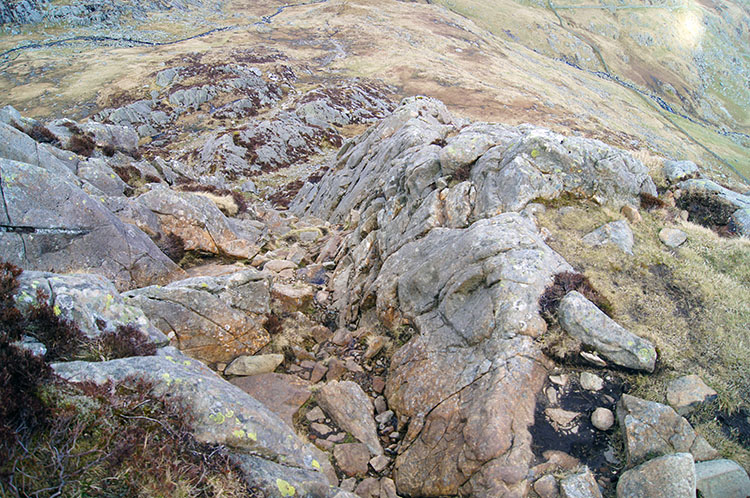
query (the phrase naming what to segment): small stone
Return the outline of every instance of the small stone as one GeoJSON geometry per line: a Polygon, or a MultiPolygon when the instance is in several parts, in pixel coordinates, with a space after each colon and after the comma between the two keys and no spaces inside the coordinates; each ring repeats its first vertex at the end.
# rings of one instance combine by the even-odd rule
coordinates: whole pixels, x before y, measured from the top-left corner
{"type": "Polygon", "coordinates": [[[274,283],[271,292],[275,311],[285,312],[304,311],[312,304],[313,296],[313,290],[310,285],[298,283],[290,284],[274,283]]]}
{"type": "Polygon", "coordinates": [[[319,448],[324,451],[329,451],[333,448],[335,444],[332,442],[326,439],[325,439],[318,438],[313,441],[315,445],[319,448]]]}
{"type": "Polygon", "coordinates": [[[296,269],[298,265],[291,261],[285,260],[270,260],[265,263],[264,269],[276,273],[280,272],[287,269],[296,269]]]}
{"type": "Polygon", "coordinates": [[[559,492],[558,485],[557,481],[553,475],[547,474],[536,481],[533,486],[535,492],[542,498],[556,498],[559,496],[559,492]]]}
{"type": "Polygon", "coordinates": [[[558,385],[563,386],[563,387],[567,385],[569,379],[568,375],[564,374],[559,374],[561,375],[550,375],[549,378],[551,382],[558,385]]]}
{"type": "Polygon", "coordinates": [[[380,491],[380,484],[378,480],[374,478],[368,477],[359,483],[354,493],[361,498],[375,498],[379,497],[380,491]]]}
{"type": "Polygon", "coordinates": [[[634,239],[633,234],[627,222],[623,220],[608,223],[585,235],[581,240],[585,245],[593,247],[599,247],[609,244],[613,244],[627,254],[632,255],[632,250],[634,243],[634,239]]]}
{"type": "Polygon", "coordinates": [[[687,234],[681,230],[672,228],[663,228],[659,233],[659,237],[662,242],[667,246],[671,248],[675,248],[683,244],[687,239],[687,234]]]}
{"type": "Polygon", "coordinates": [[[390,459],[384,455],[380,455],[373,458],[369,461],[370,466],[378,473],[382,472],[388,465],[390,463],[390,459]]]}
{"type": "Polygon", "coordinates": [[[329,368],[320,363],[316,363],[312,370],[310,379],[312,383],[316,383],[322,380],[329,368]]]}
{"type": "Polygon", "coordinates": [[[594,411],[591,416],[591,421],[593,426],[598,429],[602,431],[606,431],[610,429],[614,423],[614,415],[612,411],[606,408],[602,407],[597,407],[594,411]]]}
{"type": "Polygon", "coordinates": [[[698,176],[699,170],[697,166],[694,162],[686,160],[684,161],[677,161],[669,160],[664,162],[662,169],[662,171],[666,179],[671,183],[675,183],[698,176]]]}
{"type": "Polygon", "coordinates": [[[689,375],[676,379],[670,383],[667,390],[667,400],[669,404],[680,415],[686,415],[694,410],[701,404],[717,398],[717,392],[706,385],[698,375],[689,375]]]}
{"type": "Polygon", "coordinates": [[[557,390],[553,387],[549,386],[545,391],[548,401],[551,406],[556,406],[558,403],[558,394],[557,390]]]}
{"type": "Polygon", "coordinates": [[[581,387],[587,390],[592,391],[599,391],[604,387],[604,383],[603,379],[596,375],[592,373],[588,372],[582,372],[580,377],[580,381],[581,387]]]}
{"type": "Polygon", "coordinates": [[[380,480],[380,498],[398,498],[395,484],[393,480],[389,478],[385,477],[380,480]]]}
{"type": "Polygon", "coordinates": [[[560,481],[561,496],[564,498],[602,498],[602,494],[596,481],[590,470],[586,467],[585,471],[565,478],[560,481]]]}
{"type": "Polygon", "coordinates": [[[356,373],[363,373],[364,371],[362,367],[352,358],[347,358],[344,364],[346,369],[351,372],[356,373]]]}
{"type": "Polygon", "coordinates": [[[364,444],[360,443],[348,443],[336,445],[333,452],[337,465],[342,472],[351,477],[356,476],[362,476],[367,473],[368,465],[370,458],[370,452],[364,444]]]}
{"type": "Polygon", "coordinates": [[[608,366],[605,360],[604,360],[595,353],[592,353],[583,351],[579,354],[583,359],[596,366],[604,367],[608,366]]]}
{"type": "Polygon", "coordinates": [[[558,428],[568,428],[572,426],[574,421],[581,414],[577,412],[569,411],[558,408],[549,408],[545,410],[545,414],[550,421],[558,428]]]}
{"type": "Polygon", "coordinates": [[[365,360],[369,360],[375,357],[383,348],[388,343],[387,338],[380,336],[372,336],[368,338],[368,347],[366,351],[364,356],[365,360]]]}
{"type": "Polygon", "coordinates": [[[375,409],[378,414],[382,413],[387,410],[387,404],[385,399],[383,396],[379,396],[375,399],[374,403],[375,409]]]}
{"type": "Polygon", "coordinates": [[[346,369],[343,362],[337,358],[334,358],[329,361],[327,374],[326,375],[326,381],[335,381],[340,379],[346,371],[346,369]]]}
{"type": "Polygon", "coordinates": [[[344,346],[350,342],[353,337],[352,331],[351,331],[346,328],[339,328],[334,334],[331,340],[335,345],[340,346],[344,346]]]}
{"type": "Polygon", "coordinates": [[[375,419],[379,424],[385,424],[391,421],[391,419],[395,416],[393,411],[389,410],[388,410],[376,416],[375,419]]]}
{"type": "Polygon", "coordinates": [[[356,488],[357,482],[356,478],[351,477],[353,478],[348,478],[343,480],[340,485],[339,487],[345,491],[352,493],[355,489],[356,488]]]}
{"type": "Polygon", "coordinates": [[[372,380],[372,389],[377,393],[382,393],[385,387],[385,381],[382,377],[378,376],[374,376],[372,380]]]}
{"type": "Polygon", "coordinates": [[[635,224],[641,222],[642,218],[637,208],[630,205],[626,205],[622,207],[621,212],[630,223],[635,224]]]}
{"type": "Polygon", "coordinates": [[[333,443],[339,443],[343,442],[346,438],[346,433],[342,432],[341,432],[330,435],[326,439],[329,441],[333,443]]]}
{"type": "Polygon", "coordinates": [[[320,407],[316,406],[308,411],[305,416],[308,421],[313,422],[320,421],[325,419],[325,415],[320,407]]]}
{"type": "Polygon", "coordinates": [[[279,272],[278,275],[282,280],[290,280],[294,279],[295,275],[295,271],[290,269],[286,269],[279,272]]]}
{"type": "Polygon", "coordinates": [[[322,325],[316,325],[310,330],[310,334],[317,343],[322,343],[331,339],[332,335],[332,331],[329,328],[322,325]]]}
{"type": "Polygon", "coordinates": [[[331,427],[321,423],[317,422],[313,422],[310,426],[311,430],[312,430],[324,437],[331,433],[333,430],[331,427]]]}
{"type": "Polygon", "coordinates": [[[319,290],[315,295],[315,301],[320,304],[325,304],[328,302],[329,296],[330,296],[328,292],[324,290],[319,290]]]}
{"type": "Polygon", "coordinates": [[[695,464],[697,483],[697,488],[702,498],[747,498],[750,494],[750,479],[746,471],[734,461],[723,459],[701,462],[695,464]]]}
{"type": "Polygon", "coordinates": [[[400,439],[401,435],[399,432],[395,431],[389,434],[389,438],[393,440],[397,440],[400,439]]]}
{"type": "Polygon", "coordinates": [[[232,361],[224,371],[225,375],[249,376],[273,372],[283,361],[285,357],[281,354],[267,354],[265,355],[241,356],[232,361]]]}

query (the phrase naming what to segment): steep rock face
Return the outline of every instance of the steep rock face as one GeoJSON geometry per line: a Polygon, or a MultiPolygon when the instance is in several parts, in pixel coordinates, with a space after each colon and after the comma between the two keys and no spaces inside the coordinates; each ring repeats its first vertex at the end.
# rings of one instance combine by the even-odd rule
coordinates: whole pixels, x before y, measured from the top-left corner
{"type": "MultiPolygon", "coordinates": [[[[3,204],[0,219],[5,228],[0,233],[0,251],[8,261],[28,269],[61,272],[88,270],[112,279],[119,290],[166,281],[180,269],[162,253],[145,233],[134,226],[122,222],[97,199],[89,195],[61,171],[69,171],[65,166],[45,169],[31,164],[2,159],[0,165],[3,204]]],[[[60,164],[53,161],[47,164],[60,164]]]]}
{"type": "Polygon", "coordinates": [[[626,153],[595,141],[563,137],[532,126],[509,127],[483,123],[470,124],[454,119],[440,102],[424,98],[406,99],[395,112],[359,137],[343,146],[331,170],[317,185],[305,184],[292,205],[293,212],[313,215],[352,228],[337,256],[333,300],[340,313],[340,325],[358,321],[360,313],[375,308],[382,323],[393,330],[409,324],[419,332],[393,356],[386,391],[389,407],[410,422],[393,474],[400,494],[429,496],[464,494],[475,496],[524,495],[529,489],[527,474],[533,459],[529,426],[534,422],[535,397],[543,385],[548,362],[532,339],[544,333],[547,326],[538,313],[538,299],[555,274],[572,268],[544,243],[526,206],[536,198],[551,199],[564,195],[587,198],[617,208],[637,201],[640,192],[656,193],[645,167],[626,153]]]}

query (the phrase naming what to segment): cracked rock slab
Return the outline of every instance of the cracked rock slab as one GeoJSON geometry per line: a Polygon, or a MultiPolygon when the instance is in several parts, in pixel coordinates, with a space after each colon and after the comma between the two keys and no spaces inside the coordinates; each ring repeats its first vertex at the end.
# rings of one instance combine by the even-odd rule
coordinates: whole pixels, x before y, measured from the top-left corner
{"type": "Polygon", "coordinates": [[[711,460],[719,457],[718,452],[700,435],[696,433],[688,421],[668,406],[658,403],[645,400],[625,394],[618,403],[616,412],[619,425],[623,433],[628,466],[636,465],[644,461],[648,457],[682,452],[691,454],[695,461],[711,460]]]}
{"type": "MultiPolygon", "coordinates": [[[[317,393],[317,400],[319,405],[340,427],[365,444],[372,455],[380,455],[384,453],[377,434],[377,428],[373,418],[374,408],[371,401],[358,384],[351,381],[332,381],[325,384],[317,393]]],[[[365,469],[368,462],[365,461],[365,469]]]]}
{"type": "Polygon", "coordinates": [[[0,251],[7,261],[27,269],[60,273],[84,270],[98,274],[113,281],[117,289],[122,290],[155,283],[163,283],[182,271],[161,252],[146,234],[134,226],[123,222],[114,215],[97,199],[84,192],[77,184],[50,170],[24,163],[0,159],[0,173],[2,177],[2,204],[0,208],[0,223],[8,227],[0,231],[0,251]]]}
{"type": "Polygon", "coordinates": [[[218,277],[197,277],[171,283],[164,287],[152,286],[135,290],[124,294],[128,303],[141,308],[152,323],[174,341],[182,351],[195,358],[211,363],[219,362],[226,363],[243,354],[253,354],[269,342],[271,338],[263,326],[268,308],[269,297],[268,282],[263,274],[253,269],[249,269],[229,275],[218,277]]]}
{"type": "Polygon", "coordinates": [[[692,456],[688,453],[678,453],[655,458],[621,474],[616,490],[617,498],[661,496],[673,498],[694,498],[696,494],[696,471],[692,456]]]}

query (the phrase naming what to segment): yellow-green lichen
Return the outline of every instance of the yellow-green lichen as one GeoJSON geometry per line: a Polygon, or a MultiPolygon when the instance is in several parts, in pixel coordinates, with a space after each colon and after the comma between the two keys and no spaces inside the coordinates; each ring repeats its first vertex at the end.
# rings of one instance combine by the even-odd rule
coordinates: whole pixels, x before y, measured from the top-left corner
{"type": "Polygon", "coordinates": [[[277,478],[276,483],[278,489],[283,497],[290,497],[296,495],[296,489],[288,482],[282,479],[277,478]]]}

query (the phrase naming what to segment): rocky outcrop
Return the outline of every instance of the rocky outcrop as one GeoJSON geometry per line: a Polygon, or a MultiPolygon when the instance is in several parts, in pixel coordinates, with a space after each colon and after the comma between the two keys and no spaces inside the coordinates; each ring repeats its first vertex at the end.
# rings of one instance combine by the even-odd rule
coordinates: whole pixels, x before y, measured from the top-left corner
{"type": "Polygon", "coordinates": [[[632,369],[653,372],[657,357],[656,350],[650,341],[643,339],[628,331],[611,319],[580,293],[572,291],[561,300],[558,313],[560,324],[564,330],[617,365],[632,369]]]}
{"type": "Polygon", "coordinates": [[[629,255],[633,254],[634,237],[632,231],[625,220],[616,221],[608,223],[589,233],[582,238],[582,242],[587,245],[595,247],[613,244],[625,253],[629,255]]]}
{"type": "MultiPolygon", "coordinates": [[[[110,278],[120,290],[167,280],[180,271],[142,231],[132,225],[122,222],[103,205],[100,200],[85,193],[78,184],[66,176],[73,174],[63,165],[46,169],[31,164],[2,159],[0,163],[3,202],[1,219],[0,251],[8,261],[28,269],[59,272],[87,270],[110,278]]],[[[51,160],[49,164],[60,164],[60,160],[51,160]]]]}
{"type": "Polygon", "coordinates": [[[269,286],[265,275],[252,269],[220,277],[197,277],[171,283],[166,286],[151,286],[124,293],[127,302],[142,309],[153,324],[173,340],[180,349],[193,357],[209,363],[228,362],[243,354],[253,354],[268,343],[270,339],[264,327],[265,315],[269,310],[269,286]]]}
{"type": "Polygon", "coordinates": [[[179,192],[164,187],[153,189],[132,200],[117,213],[124,221],[132,223],[146,231],[157,241],[164,241],[173,236],[180,240],[184,251],[196,251],[242,259],[252,259],[258,252],[261,233],[256,227],[225,216],[213,201],[203,195],[187,192],[179,192]]]}
{"type": "Polygon", "coordinates": [[[76,323],[80,330],[90,338],[96,338],[104,332],[112,332],[122,325],[133,325],[147,335],[153,342],[163,345],[168,342],[167,336],[152,325],[141,309],[126,302],[117,291],[112,283],[100,275],[88,274],[61,275],[47,272],[25,271],[18,279],[20,284],[15,297],[16,303],[21,309],[38,304],[37,293],[41,289],[48,303],[59,316],[76,323]]]}
{"type": "Polygon", "coordinates": [[[529,429],[534,420],[535,398],[546,378],[546,359],[532,339],[546,332],[546,324],[538,313],[538,298],[557,272],[570,271],[570,266],[545,244],[529,214],[516,214],[535,198],[553,199],[563,195],[586,197],[618,208],[626,203],[635,204],[641,192],[656,193],[644,166],[628,155],[597,142],[559,136],[533,126],[509,127],[482,123],[470,124],[454,119],[440,103],[424,98],[406,99],[396,111],[357,139],[344,144],[333,166],[318,184],[305,184],[290,209],[352,227],[338,256],[332,287],[342,326],[358,320],[360,313],[374,307],[381,321],[393,330],[412,325],[419,333],[393,356],[386,388],[387,405],[409,424],[393,471],[399,493],[428,496],[459,494],[478,496],[524,495],[530,487],[526,477],[533,458],[529,429]]]}
{"type": "Polygon", "coordinates": [[[96,363],[84,362],[59,363],[52,365],[56,374],[73,383],[86,381],[102,384],[109,380],[116,382],[136,375],[153,383],[157,394],[169,393],[180,397],[195,414],[194,435],[199,441],[228,446],[233,459],[240,465],[249,484],[258,486],[270,496],[293,496],[297,493],[303,496],[333,496],[339,491],[331,487],[315,451],[298,438],[294,432],[266,407],[238,388],[225,381],[199,362],[184,355],[174,348],[160,349],[155,357],[135,357],[96,363]]]}

